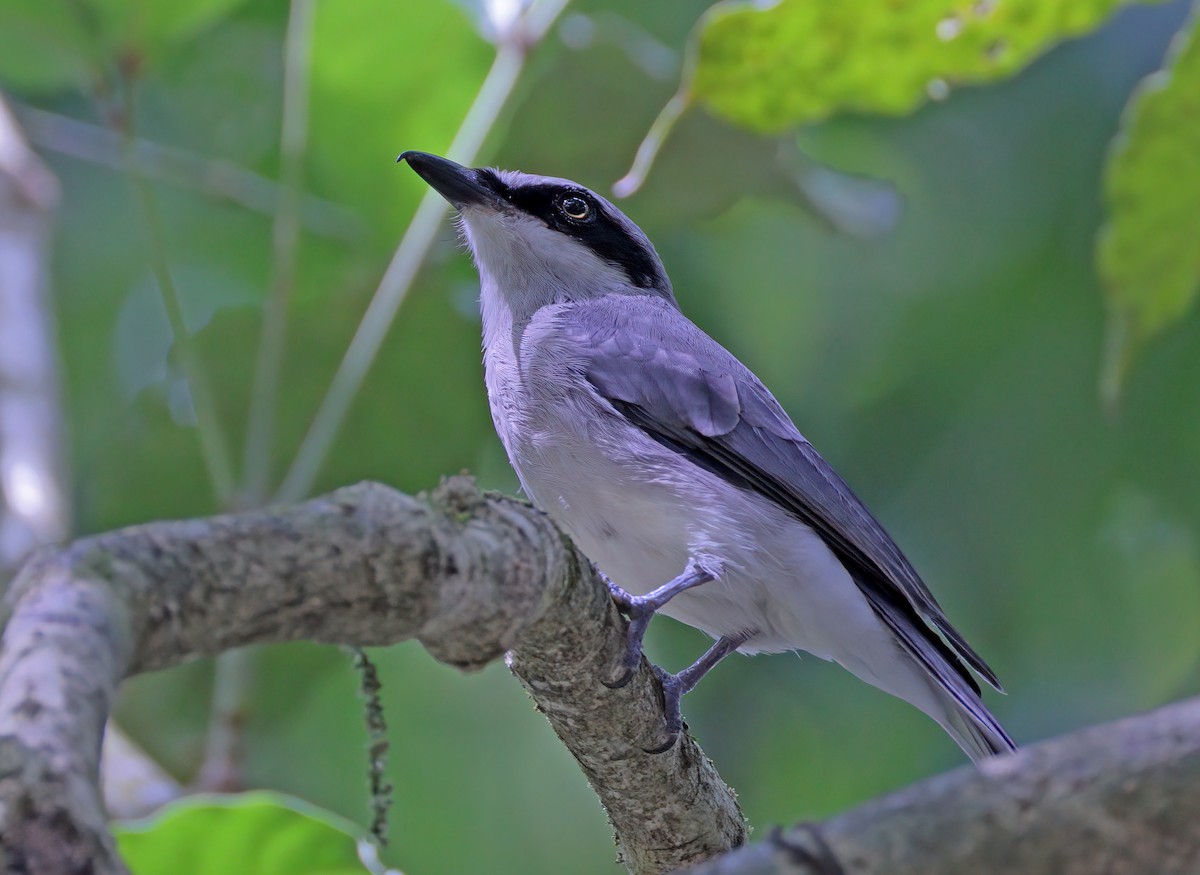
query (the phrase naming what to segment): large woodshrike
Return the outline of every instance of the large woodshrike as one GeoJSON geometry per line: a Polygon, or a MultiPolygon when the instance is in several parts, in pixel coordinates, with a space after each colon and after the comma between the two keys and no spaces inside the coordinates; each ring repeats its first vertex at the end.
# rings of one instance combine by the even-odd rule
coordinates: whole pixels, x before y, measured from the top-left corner
{"type": "Polygon", "coordinates": [[[655,248],[639,228],[605,198],[569,180],[463,166],[434,155],[411,151],[399,156],[455,207],[480,275],[486,386],[496,429],[528,497],[562,526],[610,582],[614,597],[630,619],[627,658],[612,686],[627,682],[640,661],[642,638],[652,614],[659,611],[710,634],[717,642],[694,665],[673,676],[661,671],[667,704],[667,750],[682,728],[678,699],[727,654],[802,650],[840,664],[870,684],[908,701],[936,720],[974,760],[1014,748],[1013,742],[985,706],[969,667],[999,690],[995,674],[956,631],[905,556],[836,472],[818,455],[756,375],[681,313],[655,248]]]}

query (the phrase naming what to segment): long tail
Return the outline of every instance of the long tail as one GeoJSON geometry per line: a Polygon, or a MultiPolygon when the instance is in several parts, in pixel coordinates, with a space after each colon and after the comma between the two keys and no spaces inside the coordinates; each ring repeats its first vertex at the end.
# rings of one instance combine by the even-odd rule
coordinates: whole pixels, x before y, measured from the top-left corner
{"type": "Polygon", "coordinates": [[[976,762],[993,755],[1015,751],[1017,747],[1015,743],[981,701],[977,701],[970,710],[957,707],[957,702],[949,703],[946,720],[939,722],[963,750],[976,762]]]}
{"type": "Polygon", "coordinates": [[[937,702],[926,705],[914,702],[938,722],[975,762],[989,756],[1016,750],[1015,743],[983,703],[978,685],[953,650],[918,618],[907,605],[869,597],[875,612],[894,634],[903,648],[925,672],[937,702]]]}

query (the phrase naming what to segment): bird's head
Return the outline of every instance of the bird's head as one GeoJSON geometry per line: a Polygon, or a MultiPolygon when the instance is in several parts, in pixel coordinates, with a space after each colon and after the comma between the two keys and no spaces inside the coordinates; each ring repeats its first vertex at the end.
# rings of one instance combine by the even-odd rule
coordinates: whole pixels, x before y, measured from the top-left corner
{"type": "Polygon", "coordinates": [[[580,300],[612,293],[653,295],[672,299],[671,286],[656,251],[644,233],[607,199],[570,180],[486,168],[472,169],[430,154],[408,150],[399,157],[459,211],[463,233],[481,274],[485,296],[493,290],[509,299],[509,304],[536,307],[564,300],[580,300]]]}

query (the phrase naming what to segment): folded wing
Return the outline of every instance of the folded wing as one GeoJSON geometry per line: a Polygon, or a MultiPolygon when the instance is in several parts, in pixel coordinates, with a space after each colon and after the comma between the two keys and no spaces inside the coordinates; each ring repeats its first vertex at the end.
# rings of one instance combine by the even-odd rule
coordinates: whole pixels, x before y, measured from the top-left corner
{"type": "Polygon", "coordinates": [[[809,444],[761,382],[726,350],[689,322],[667,302],[602,299],[573,311],[572,321],[562,328],[575,335],[573,348],[586,351],[585,378],[617,412],[656,441],[738,487],[756,491],[778,504],[818,533],[850,573],[878,615],[935,677],[943,674],[927,650],[935,651],[977,695],[979,689],[963,661],[995,688],[1002,689],[994,673],[949,622],[940,606],[892,539],[842,479],[809,444]],[[670,323],[670,332],[657,330],[670,323]]]}

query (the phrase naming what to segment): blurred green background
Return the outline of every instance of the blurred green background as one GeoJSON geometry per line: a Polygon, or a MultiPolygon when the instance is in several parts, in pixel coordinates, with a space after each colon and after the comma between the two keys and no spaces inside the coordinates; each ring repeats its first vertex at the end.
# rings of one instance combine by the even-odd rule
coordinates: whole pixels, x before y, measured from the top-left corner
{"type": "MultiPolygon", "coordinates": [[[[1200,319],[1192,313],[1147,347],[1130,374],[1118,414],[1106,418],[1096,389],[1104,336],[1104,300],[1093,264],[1105,156],[1133,86],[1157,67],[1189,7],[1177,2],[1124,9],[1093,34],[1060,46],[1007,82],[958,90],[901,119],[843,115],[777,138],[757,137],[692,109],[669,136],[642,190],[621,205],[658,245],[684,311],[750,365],[891,531],[959,626],[1011,690],[987,701],[1020,743],[1160,705],[1200,688],[1200,319]],[[870,234],[838,232],[796,179],[795,145],[811,160],[856,176],[830,176],[832,210],[864,217],[870,234]]],[[[69,34],[30,62],[11,48],[28,34],[11,27],[0,81],[63,187],[53,265],[77,533],[216,511],[129,182],[80,134],[51,125],[59,116],[102,125],[87,90],[87,54],[69,34]]],[[[425,185],[394,157],[405,148],[444,153],[492,60],[475,5],[324,0],[316,5],[305,190],[323,201],[307,213],[287,338],[272,479],[282,477],[425,185]]],[[[415,644],[378,652],[392,743],[390,777],[396,787],[388,861],[410,873],[616,871],[610,829],[580,772],[501,664],[470,678],[436,664],[415,644]]],[[[684,701],[687,722],[738,795],[754,828],[823,816],[964,761],[954,744],[919,712],[808,656],[730,660],[684,701]]],[[[369,477],[416,492],[465,467],[490,489],[517,489],[488,417],[480,364],[476,276],[447,220],[315,484],[317,492],[369,477]]],[[[688,35],[708,3],[580,0],[570,5],[533,54],[481,155],[482,163],[574,178],[604,193],[629,167],[639,142],[676,87],[688,35]]],[[[137,69],[138,138],[276,178],[287,2],[206,1],[193,21],[123,60],[137,69]]],[[[227,432],[239,452],[271,262],[271,216],[205,193],[200,177],[155,184],[170,263],[227,432]]],[[[366,818],[364,732],[349,660],[333,648],[295,645],[259,651],[245,722],[245,783],[288,791],[362,823],[366,818]]],[[[206,661],[128,682],[117,713],[123,727],[178,778],[189,781],[202,758],[213,665],[206,661]]],[[[674,671],[706,646],[700,633],[660,619],[649,634],[649,657],[674,671]]],[[[58,39],[54,16],[33,28],[38,0],[0,0],[0,19],[58,39]]]]}

